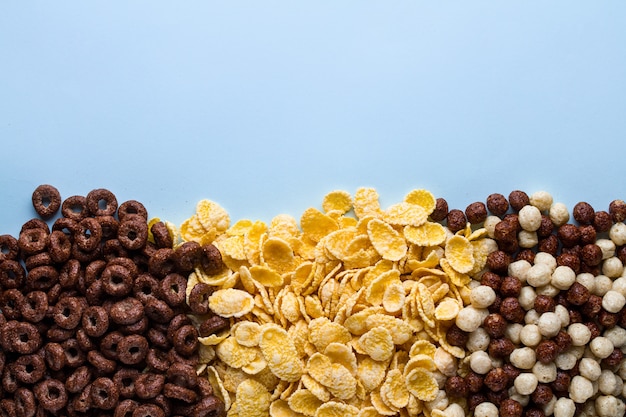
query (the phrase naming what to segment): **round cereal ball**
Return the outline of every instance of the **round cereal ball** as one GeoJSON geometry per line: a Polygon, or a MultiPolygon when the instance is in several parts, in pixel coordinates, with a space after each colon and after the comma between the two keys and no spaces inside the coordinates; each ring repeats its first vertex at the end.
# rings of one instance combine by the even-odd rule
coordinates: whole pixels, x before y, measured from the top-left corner
{"type": "Polygon", "coordinates": [[[573,323],[567,328],[567,332],[570,336],[572,340],[572,346],[585,346],[591,339],[591,332],[589,328],[585,324],[581,323],[573,323]]]}
{"type": "Polygon", "coordinates": [[[619,313],[626,304],[626,297],[619,292],[615,291],[611,289],[604,294],[602,298],[602,307],[607,311],[611,313],[619,313]]]}
{"type": "Polygon", "coordinates": [[[541,225],[541,221],[542,219],[540,210],[536,207],[531,205],[525,205],[519,212],[518,219],[521,227],[524,230],[531,232],[538,230],[541,225]]]}
{"type": "Polygon", "coordinates": [[[482,375],[487,374],[493,367],[492,361],[487,352],[483,351],[474,351],[470,356],[470,368],[475,372],[482,375]]]}
{"type": "Polygon", "coordinates": [[[537,191],[529,196],[529,203],[533,206],[537,207],[541,211],[548,211],[553,203],[553,197],[548,192],[544,191],[537,191]]]}
{"type": "Polygon", "coordinates": [[[455,320],[456,325],[462,330],[469,333],[476,331],[481,325],[483,320],[483,315],[478,310],[478,309],[472,306],[467,306],[459,311],[455,320]]]}
{"type": "Polygon", "coordinates": [[[546,312],[539,317],[537,325],[540,333],[547,338],[553,337],[557,335],[561,329],[561,319],[556,313],[552,312],[546,312]]]}
{"type": "Polygon", "coordinates": [[[519,394],[524,395],[529,395],[534,392],[538,385],[538,380],[536,376],[532,373],[521,373],[514,381],[514,385],[515,389],[519,394]]]}
{"type": "Polygon", "coordinates": [[[570,219],[570,215],[566,205],[562,203],[558,202],[552,205],[549,210],[549,217],[553,224],[557,227],[567,223],[570,219]]]}
{"type": "Polygon", "coordinates": [[[572,378],[570,385],[570,397],[574,402],[579,403],[584,403],[593,396],[594,392],[594,388],[592,382],[583,376],[577,375],[572,378]]]}
{"type": "Polygon", "coordinates": [[[576,405],[574,401],[570,398],[562,397],[557,400],[555,404],[553,413],[554,417],[573,417],[576,411],[576,405]]]}
{"type": "Polygon", "coordinates": [[[474,417],[498,417],[499,414],[498,407],[494,404],[490,402],[485,402],[478,404],[474,410],[474,417]]]}
{"type": "Polygon", "coordinates": [[[603,336],[599,336],[590,341],[589,347],[592,353],[598,358],[603,359],[609,357],[613,351],[615,347],[609,338],[603,336]]]}
{"type": "Polygon", "coordinates": [[[595,410],[598,416],[599,417],[608,417],[623,416],[626,410],[626,406],[622,400],[612,395],[603,395],[596,398],[595,403],[595,410]]]}
{"type": "Polygon", "coordinates": [[[471,290],[470,297],[472,306],[476,308],[481,309],[489,307],[494,302],[496,298],[496,294],[494,290],[490,287],[485,285],[480,285],[471,290]]]}

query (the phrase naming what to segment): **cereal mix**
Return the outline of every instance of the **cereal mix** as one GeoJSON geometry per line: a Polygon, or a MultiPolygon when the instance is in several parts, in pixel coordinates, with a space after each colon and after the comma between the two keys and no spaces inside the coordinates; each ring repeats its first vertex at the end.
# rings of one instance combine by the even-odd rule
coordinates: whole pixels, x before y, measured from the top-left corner
{"type": "Polygon", "coordinates": [[[507,196],[495,193],[460,210],[425,189],[412,190],[399,202],[382,206],[377,189],[362,187],[353,192],[333,190],[297,218],[281,213],[268,221],[232,218],[217,202],[199,200],[192,215],[179,226],[149,216],[145,206],[134,200],[119,204],[112,192],[102,188],[64,199],[52,185],[40,185],[31,197],[37,217],[24,224],[18,237],[0,235],[0,414],[10,416],[68,415],[152,416],[463,417],[569,417],[580,416],[617,417],[625,415],[626,343],[626,203],[614,199],[605,210],[595,210],[588,202],[579,202],[570,210],[544,190],[529,194],[516,189],[507,196]]]}

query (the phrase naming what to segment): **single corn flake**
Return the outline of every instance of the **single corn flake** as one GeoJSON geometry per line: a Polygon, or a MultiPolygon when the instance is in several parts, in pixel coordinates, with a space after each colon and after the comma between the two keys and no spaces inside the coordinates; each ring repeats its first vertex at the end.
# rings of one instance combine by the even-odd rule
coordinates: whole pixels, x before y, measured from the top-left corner
{"type": "Polygon", "coordinates": [[[404,201],[408,203],[416,205],[421,206],[429,216],[434,210],[436,206],[436,200],[434,196],[430,191],[422,189],[418,189],[410,191],[405,197],[404,201]]]}
{"type": "Polygon", "coordinates": [[[335,401],[330,401],[320,406],[316,412],[314,417],[357,417],[359,412],[358,408],[352,405],[347,404],[335,401]]]}
{"type": "Polygon", "coordinates": [[[300,223],[302,231],[307,237],[316,242],[318,242],[325,236],[339,229],[338,222],[325,214],[314,208],[309,208],[301,215],[300,223]]]}
{"type": "Polygon", "coordinates": [[[224,363],[233,368],[241,368],[247,365],[255,359],[257,355],[257,348],[239,345],[234,337],[229,337],[216,346],[216,355],[224,363]]]}
{"type": "Polygon", "coordinates": [[[436,351],[436,346],[428,340],[416,340],[411,347],[409,351],[409,356],[412,357],[421,354],[433,357],[436,351]]]}
{"type": "Polygon", "coordinates": [[[367,226],[367,232],[371,242],[375,249],[382,257],[384,259],[392,261],[398,261],[406,255],[408,248],[405,240],[392,226],[378,219],[372,219],[367,226]]]}
{"type": "Polygon", "coordinates": [[[228,391],[225,387],[221,377],[213,365],[206,368],[207,377],[210,383],[213,388],[215,396],[223,402],[226,410],[230,408],[231,404],[231,400],[230,395],[228,391]]]}
{"type": "Polygon", "coordinates": [[[381,387],[380,391],[382,399],[390,406],[400,409],[406,407],[408,403],[410,394],[406,386],[404,377],[401,371],[397,369],[393,369],[389,371],[385,380],[381,387]]]}
{"type": "Polygon", "coordinates": [[[253,379],[247,379],[238,385],[236,392],[236,399],[237,411],[240,416],[253,417],[265,417],[269,415],[271,395],[265,386],[253,379]]]}
{"type": "Polygon", "coordinates": [[[319,351],[322,352],[326,349],[329,344],[334,343],[346,343],[350,341],[352,337],[347,329],[343,326],[335,322],[331,322],[326,316],[312,320],[309,324],[309,336],[310,342],[314,344],[319,351]]]}
{"type": "Polygon", "coordinates": [[[468,239],[460,235],[454,235],[445,243],[445,256],[453,269],[462,274],[470,272],[474,266],[473,247],[468,239]]]}
{"type": "Polygon", "coordinates": [[[405,383],[408,390],[412,394],[418,399],[424,401],[431,401],[435,399],[439,390],[439,386],[437,381],[432,372],[430,372],[420,368],[415,368],[406,376],[405,383]]]}
{"type": "Polygon", "coordinates": [[[426,222],[419,226],[404,226],[403,232],[405,239],[410,243],[421,246],[433,246],[442,244],[447,237],[445,229],[441,224],[432,222],[426,222]]]}
{"type": "Polygon", "coordinates": [[[249,321],[244,321],[234,324],[231,328],[231,333],[235,338],[239,344],[244,346],[253,347],[258,346],[260,338],[261,326],[257,323],[249,321]]]}
{"type": "Polygon", "coordinates": [[[295,268],[295,260],[293,250],[287,241],[277,237],[270,237],[264,241],[262,251],[263,258],[269,267],[280,274],[291,271],[295,268]]]}
{"type": "Polygon", "coordinates": [[[409,324],[398,318],[390,315],[378,313],[380,314],[372,314],[366,318],[366,325],[368,329],[372,329],[380,327],[388,330],[391,335],[393,343],[397,345],[401,345],[407,342],[411,338],[412,330],[409,324]]]}
{"type": "Polygon", "coordinates": [[[383,361],[390,359],[393,354],[394,346],[392,335],[385,327],[376,327],[363,334],[358,340],[358,346],[368,355],[374,360],[383,361]]]}
{"type": "Polygon", "coordinates": [[[288,404],[290,409],[296,412],[303,414],[307,416],[314,416],[317,410],[323,403],[314,395],[306,389],[298,389],[292,393],[288,400],[288,404]]]}
{"type": "Polygon", "coordinates": [[[347,345],[348,344],[334,342],[329,344],[324,351],[324,354],[330,359],[332,363],[336,363],[341,365],[345,367],[353,376],[357,374],[357,359],[352,348],[347,345]]]}
{"type": "Polygon", "coordinates": [[[288,335],[287,331],[277,325],[271,324],[262,326],[260,337],[259,346],[272,373],[282,380],[289,382],[298,381],[302,375],[304,367],[293,341],[288,335]]]}
{"type": "Polygon", "coordinates": [[[265,287],[279,287],[283,285],[284,281],[283,276],[274,270],[266,266],[254,265],[249,268],[249,271],[253,279],[265,287]]]}
{"type": "Polygon", "coordinates": [[[304,417],[305,414],[297,413],[290,408],[287,401],[281,399],[277,399],[272,401],[270,405],[269,412],[269,417],[304,417]]]}
{"type": "Polygon", "coordinates": [[[399,226],[405,226],[409,225],[415,227],[420,226],[426,222],[428,215],[425,210],[421,206],[404,202],[398,203],[391,206],[383,212],[382,219],[389,224],[399,226]]]}
{"type": "Polygon", "coordinates": [[[382,302],[383,307],[387,312],[391,314],[395,314],[401,311],[404,305],[405,301],[405,290],[403,284],[399,281],[395,281],[390,284],[384,291],[382,302]]]}
{"type": "Polygon", "coordinates": [[[230,218],[226,210],[216,203],[207,199],[203,199],[198,202],[196,206],[196,214],[202,226],[205,230],[209,230],[214,227],[220,234],[227,230],[230,224],[230,218]]]}
{"type": "Polygon", "coordinates": [[[380,385],[384,379],[387,369],[388,362],[383,361],[383,362],[375,360],[367,356],[359,360],[357,368],[357,378],[361,383],[366,391],[370,392],[380,385]]]}
{"type": "Polygon", "coordinates": [[[343,214],[351,210],[352,206],[352,199],[351,195],[347,192],[342,190],[336,190],[329,193],[323,198],[322,207],[325,212],[338,211],[343,214]]]}
{"type": "Polygon", "coordinates": [[[436,306],[434,315],[437,320],[444,321],[455,319],[461,308],[459,302],[455,299],[447,297],[441,301],[436,306]]]}
{"type": "Polygon", "coordinates": [[[331,395],[325,387],[320,383],[309,375],[307,374],[303,374],[301,379],[302,385],[314,395],[322,402],[327,402],[331,399],[331,395]]]}
{"type": "Polygon", "coordinates": [[[216,314],[225,318],[232,317],[240,317],[252,311],[254,307],[254,298],[248,292],[236,289],[230,288],[228,289],[218,290],[212,293],[209,297],[209,308],[216,314]]]}
{"type": "Polygon", "coordinates": [[[356,190],[353,202],[354,211],[358,219],[362,219],[368,216],[379,217],[382,212],[380,206],[378,192],[373,188],[362,187],[356,190]]]}

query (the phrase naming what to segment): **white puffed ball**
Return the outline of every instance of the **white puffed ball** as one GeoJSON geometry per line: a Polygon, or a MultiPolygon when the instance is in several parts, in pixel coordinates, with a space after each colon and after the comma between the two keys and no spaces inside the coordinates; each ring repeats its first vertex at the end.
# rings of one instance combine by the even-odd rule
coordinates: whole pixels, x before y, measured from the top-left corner
{"type": "Polygon", "coordinates": [[[505,330],[505,337],[512,341],[514,344],[518,344],[522,341],[521,340],[520,336],[523,325],[519,323],[513,323],[508,325],[508,326],[505,330]]]}
{"type": "Polygon", "coordinates": [[[470,299],[472,306],[478,309],[484,309],[490,306],[494,302],[496,298],[496,294],[494,290],[490,287],[486,285],[479,285],[471,291],[470,295],[470,299]]]}
{"type": "Polygon", "coordinates": [[[454,376],[456,374],[457,366],[457,359],[441,347],[437,347],[433,358],[435,365],[440,372],[444,375],[448,377],[454,376]]]}
{"type": "Polygon", "coordinates": [[[485,220],[483,224],[483,226],[486,230],[488,236],[492,239],[496,238],[495,237],[495,229],[496,225],[502,220],[497,216],[493,215],[489,215],[485,220]]]}
{"type": "Polygon", "coordinates": [[[537,296],[536,292],[534,288],[530,286],[523,286],[520,291],[518,298],[520,305],[523,309],[527,311],[533,308],[535,300],[537,296]]]}
{"type": "Polygon", "coordinates": [[[517,234],[518,243],[521,248],[528,249],[535,247],[539,241],[537,233],[533,231],[522,230],[517,234]]]}
{"type": "Polygon", "coordinates": [[[561,320],[557,314],[553,312],[547,312],[542,314],[539,318],[538,323],[539,330],[542,335],[548,338],[551,338],[557,335],[561,329],[561,320]]]}
{"type": "Polygon", "coordinates": [[[566,352],[559,354],[555,360],[555,363],[558,368],[564,370],[568,370],[573,369],[576,364],[578,360],[575,355],[569,352],[566,352]]]}
{"type": "Polygon", "coordinates": [[[576,282],[577,282],[584,286],[592,293],[594,292],[595,284],[595,277],[593,274],[589,273],[581,273],[576,276],[576,282]]]}
{"type": "Polygon", "coordinates": [[[526,324],[522,329],[520,333],[520,341],[526,346],[531,347],[535,347],[541,342],[542,338],[539,328],[536,324],[526,324]]]}
{"type": "Polygon", "coordinates": [[[535,375],[540,383],[546,383],[553,382],[556,378],[557,373],[557,369],[556,364],[552,362],[545,364],[539,361],[537,361],[532,369],[533,374],[535,375]]]}
{"type": "Polygon", "coordinates": [[[594,289],[591,293],[598,296],[604,296],[608,291],[612,289],[612,282],[611,278],[601,274],[596,276],[594,282],[594,289]]]}
{"type": "Polygon", "coordinates": [[[543,212],[549,210],[553,204],[553,198],[551,194],[545,191],[538,191],[533,193],[529,196],[529,200],[531,205],[537,207],[537,209],[543,212]]]}
{"type": "Polygon", "coordinates": [[[597,358],[602,359],[606,358],[612,354],[614,350],[614,346],[610,339],[602,336],[598,336],[591,340],[589,346],[591,351],[597,358]]]}
{"type": "Polygon", "coordinates": [[[488,347],[490,342],[490,338],[488,334],[484,328],[480,327],[473,332],[469,334],[468,340],[466,344],[467,350],[471,352],[480,351],[486,351],[488,347]]]}
{"type": "Polygon", "coordinates": [[[508,275],[519,279],[522,283],[526,283],[526,274],[532,265],[526,260],[519,260],[510,263],[507,271],[508,275]]]}
{"type": "Polygon", "coordinates": [[[470,358],[470,367],[475,373],[483,375],[489,372],[492,368],[492,364],[491,359],[488,354],[484,351],[476,351],[471,354],[469,360],[470,358]]]}
{"type": "Polygon", "coordinates": [[[532,373],[522,373],[514,379],[514,386],[517,392],[522,395],[529,395],[533,393],[537,387],[538,383],[537,377],[532,373]]]}
{"type": "Polygon", "coordinates": [[[616,246],[621,246],[626,244],[626,225],[622,222],[618,222],[613,224],[609,230],[609,238],[614,242],[616,246]]]}
{"type": "Polygon", "coordinates": [[[557,266],[557,262],[555,257],[551,254],[546,252],[539,252],[535,255],[534,262],[533,260],[534,265],[540,264],[544,264],[550,268],[550,273],[554,272],[557,266]]]}
{"type": "Polygon", "coordinates": [[[622,308],[626,305],[626,297],[620,293],[613,290],[608,290],[602,298],[602,307],[607,311],[611,313],[616,313],[620,312],[622,308]]]}
{"type": "Polygon", "coordinates": [[[617,381],[618,377],[609,369],[604,369],[601,373],[598,379],[598,387],[600,392],[605,395],[613,395],[616,389],[617,385],[617,381]]]}
{"type": "Polygon", "coordinates": [[[617,278],[621,276],[624,270],[624,267],[622,262],[618,257],[614,256],[603,261],[602,266],[602,274],[610,278],[617,278]]]}
{"type": "Polygon", "coordinates": [[[560,397],[557,401],[555,405],[553,413],[554,417],[573,417],[576,410],[576,406],[573,400],[569,398],[565,397],[560,397]]]}
{"type": "Polygon", "coordinates": [[[534,232],[540,228],[542,218],[540,210],[536,207],[532,205],[525,205],[518,213],[518,217],[519,223],[523,230],[531,232],[534,232]]]}
{"type": "Polygon", "coordinates": [[[448,405],[448,406],[444,411],[444,415],[448,417],[465,417],[465,412],[461,406],[457,403],[452,403],[448,405]]]}
{"type": "Polygon", "coordinates": [[[536,288],[548,284],[551,280],[551,276],[552,272],[549,266],[543,263],[536,263],[527,271],[526,276],[526,280],[528,284],[536,288]]]}
{"type": "Polygon", "coordinates": [[[529,347],[521,347],[513,350],[509,357],[510,362],[516,367],[520,369],[532,369],[536,362],[536,354],[535,350],[529,347]]]}
{"type": "Polygon", "coordinates": [[[475,408],[474,413],[474,417],[498,417],[499,413],[497,406],[490,402],[485,402],[478,404],[475,408]]]}
{"type": "Polygon", "coordinates": [[[574,402],[579,403],[583,403],[593,396],[594,389],[592,383],[588,379],[582,376],[578,375],[572,378],[569,389],[570,397],[574,402]]]}
{"type": "Polygon", "coordinates": [[[611,395],[603,395],[596,398],[595,403],[595,410],[598,416],[599,417],[610,417],[623,416],[626,410],[626,406],[622,400],[611,395]]]}
{"type": "Polygon", "coordinates": [[[615,255],[616,247],[615,243],[612,240],[608,239],[602,239],[602,238],[596,240],[595,244],[600,247],[600,248],[602,252],[602,260],[607,259],[615,255]]]}
{"type": "Polygon", "coordinates": [[[553,298],[557,296],[560,292],[561,290],[557,288],[550,284],[547,284],[543,286],[536,289],[536,293],[539,295],[544,295],[553,298]]]}
{"type": "Polygon", "coordinates": [[[612,288],[611,289],[620,293],[625,296],[626,296],[626,277],[622,276],[614,280],[612,284],[612,288]]]}
{"type": "Polygon", "coordinates": [[[614,347],[618,348],[622,348],[626,343],[626,329],[619,326],[615,326],[611,328],[604,331],[603,336],[610,340],[614,347]]]}
{"type": "Polygon", "coordinates": [[[524,320],[525,324],[538,324],[539,319],[540,315],[534,308],[527,311],[524,317],[524,320]]]}
{"type": "Polygon", "coordinates": [[[591,332],[589,328],[585,324],[581,323],[573,323],[567,328],[567,332],[572,340],[572,346],[583,346],[587,344],[591,338],[591,332]]]}
{"type": "Polygon", "coordinates": [[[554,313],[560,318],[562,327],[567,327],[570,323],[570,318],[569,313],[566,307],[562,305],[558,304],[560,305],[556,305],[554,313]]]}
{"type": "Polygon", "coordinates": [[[569,266],[559,265],[552,274],[551,279],[551,285],[561,290],[566,290],[570,288],[572,284],[576,281],[576,274],[569,266]]]}
{"type": "Polygon", "coordinates": [[[599,363],[594,359],[585,357],[580,360],[579,365],[579,369],[580,375],[585,377],[590,381],[596,381],[599,377],[602,371],[599,363]]]}
{"type": "Polygon", "coordinates": [[[549,216],[554,225],[557,227],[561,226],[569,221],[570,215],[567,207],[564,203],[557,202],[552,205],[549,210],[549,216]]]}
{"type": "Polygon", "coordinates": [[[475,307],[471,306],[466,306],[459,311],[455,320],[456,325],[462,330],[470,333],[476,331],[481,325],[483,320],[483,316],[475,307]]]}

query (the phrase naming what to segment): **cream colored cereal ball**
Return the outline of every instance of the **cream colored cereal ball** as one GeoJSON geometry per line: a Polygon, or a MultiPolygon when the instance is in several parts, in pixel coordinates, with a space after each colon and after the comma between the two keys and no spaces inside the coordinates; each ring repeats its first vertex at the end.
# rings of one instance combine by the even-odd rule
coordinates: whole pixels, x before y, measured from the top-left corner
{"type": "Polygon", "coordinates": [[[553,298],[557,296],[560,292],[561,290],[555,287],[551,284],[547,284],[545,285],[540,287],[536,289],[537,296],[538,295],[544,295],[553,298]]]}
{"type": "Polygon", "coordinates": [[[513,350],[509,358],[510,362],[516,367],[520,369],[532,369],[536,362],[536,355],[535,350],[529,347],[521,347],[513,350]]]}
{"type": "Polygon", "coordinates": [[[576,282],[577,282],[584,286],[592,293],[594,292],[595,288],[595,277],[593,274],[589,273],[581,273],[576,276],[576,282]]]}
{"type": "Polygon", "coordinates": [[[542,340],[542,336],[539,330],[539,327],[535,324],[526,324],[522,329],[520,333],[520,340],[525,346],[532,347],[536,347],[542,340]]]}
{"type": "Polygon", "coordinates": [[[609,239],[605,239],[601,238],[596,240],[595,244],[600,247],[600,248],[602,252],[602,259],[607,259],[615,255],[616,247],[615,243],[611,240],[609,239]]]}
{"type": "Polygon", "coordinates": [[[605,260],[602,264],[602,274],[610,278],[617,278],[621,276],[624,270],[624,267],[622,262],[618,257],[614,256],[605,260]]]}
{"type": "Polygon", "coordinates": [[[505,337],[512,341],[515,344],[519,344],[521,341],[521,330],[523,329],[523,325],[519,323],[513,323],[508,325],[508,326],[505,330],[505,337]]]}
{"type": "Polygon", "coordinates": [[[556,378],[557,372],[557,368],[555,362],[551,362],[547,364],[537,361],[532,369],[533,374],[535,375],[540,383],[546,383],[553,382],[556,378]]]}
{"type": "Polygon", "coordinates": [[[626,244],[626,225],[622,222],[618,222],[613,224],[609,230],[609,238],[614,242],[616,246],[621,246],[626,244]]]}
{"type": "Polygon", "coordinates": [[[625,296],[626,296],[626,277],[622,276],[620,277],[619,277],[613,281],[611,289],[620,293],[625,296]]]}
{"type": "Polygon", "coordinates": [[[457,403],[452,403],[448,405],[448,406],[444,411],[444,415],[448,417],[465,417],[465,412],[461,406],[457,403]]]}
{"type": "Polygon", "coordinates": [[[557,398],[556,396],[552,396],[548,403],[541,407],[544,413],[544,415],[549,416],[553,415],[554,412],[554,408],[556,404],[557,398]]]}
{"type": "Polygon", "coordinates": [[[492,239],[496,238],[495,237],[495,229],[496,225],[502,220],[497,216],[493,215],[489,215],[485,220],[483,224],[483,226],[486,230],[488,236],[492,239]]]}
{"type": "Polygon", "coordinates": [[[626,411],[626,406],[622,400],[611,395],[603,395],[596,398],[595,403],[595,410],[598,417],[612,417],[623,416],[626,411]]]}
{"type": "Polygon", "coordinates": [[[618,385],[617,380],[619,379],[610,369],[604,369],[601,373],[598,379],[598,387],[600,392],[605,395],[613,395],[618,385]]]}
{"type": "Polygon", "coordinates": [[[556,402],[553,413],[554,417],[573,417],[575,413],[576,409],[575,403],[572,399],[565,397],[560,397],[556,402]]]}
{"type": "Polygon", "coordinates": [[[494,290],[490,287],[486,285],[480,285],[471,290],[470,296],[470,300],[473,307],[480,309],[484,309],[490,306],[494,302],[496,298],[496,294],[494,290]]]}
{"type": "Polygon", "coordinates": [[[544,264],[550,268],[550,273],[551,273],[555,270],[557,266],[557,262],[555,257],[551,254],[546,252],[539,252],[535,255],[534,262],[533,260],[534,265],[540,264],[544,264]]]}
{"type": "Polygon", "coordinates": [[[578,360],[576,356],[570,352],[565,352],[558,355],[555,360],[555,363],[558,368],[564,370],[568,370],[573,369],[576,364],[578,360]]]}
{"type": "Polygon", "coordinates": [[[449,378],[438,370],[436,370],[432,372],[432,374],[434,378],[437,382],[439,388],[442,389],[445,387],[445,383],[447,380],[449,378]]]}
{"type": "Polygon", "coordinates": [[[536,232],[523,230],[518,233],[518,243],[521,248],[528,249],[535,247],[539,243],[538,237],[536,232]]]}
{"type": "Polygon", "coordinates": [[[514,379],[514,386],[517,392],[522,395],[529,395],[534,392],[538,385],[538,380],[536,376],[532,373],[522,373],[514,379]]]}
{"type": "Polygon", "coordinates": [[[444,348],[438,347],[435,352],[433,358],[435,365],[440,372],[444,375],[448,377],[454,376],[456,374],[457,366],[457,359],[445,350],[444,348]]]}
{"type": "Polygon", "coordinates": [[[499,415],[498,407],[490,402],[485,402],[478,404],[475,408],[474,413],[474,417],[498,417],[499,415]]]}
{"type": "Polygon", "coordinates": [[[531,309],[526,312],[524,319],[525,324],[537,324],[539,320],[540,315],[535,309],[531,309]]]}
{"type": "Polygon", "coordinates": [[[551,279],[551,285],[560,290],[565,290],[569,289],[574,282],[576,282],[576,273],[569,266],[559,265],[552,274],[551,279]]]}
{"type": "Polygon", "coordinates": [[[447,408],[449,404],[449,400],[447,395],[444,390],[440,389],[437,393],[436,397],[434,400],[427,403],[427,407],[431,410],[437,409],[442,410],[446,409],[447,408]]]}
{"type": "Polygon", "coordinates": [[[524,260],[519,260],[510,263],[508,267],[508,271],[507,272],[509,276],[515,277],[519,279],[522,283],[522,284],[526,282],[526,272],[530,269],[532,265],[528,261],[524,260]]]}
{"type": "Polygon", "coordinates": [[[602,307],[606,310],[611,313],[618,313],[626,304],[626,297],[620,293],[613,290],[609,290],[603,295],[602,300],[602,307]]]}
{"type": "Polygon", "coordinates": [[[547,338],[551,338],[557,335],[561,329],[561,320],[557,314],[553,312],[547,312],[540,315],[538,322],[537,324],[540,333],[547,338]]]}
{"type": "Polygon", "coordinates": [[[572,345],[568,350],[569,353],[571,353],[579,360],[585,355],[587,348],[587,346],[576,346],[572,345]]]}
{"type": "Polygon", "coordinates": [[[596,381],[600,376],[602,371],[600,365],[598,361],[591,358],[585,357],[580,360],[579,365],[579,369],[580,375],[585,377],[590,381],[596,381]]]}
{"type": "Polygon", "coordinates": [[[608,277],[604,275],[598,275],[595,277],[594,288],[592,294],[599,296],[604,296],[612,287],[612,280],[608,277]]]}
{"type": "Polygon", "coordinates": [[[560,304],[555,307],[555,314],[560,318],[562,327],[567,327],[570,323],[570,316],[568,311],[567,308],[560,304]]]}
{"type": "Polygon", "coordinates": [[[609,338],[602,336],[598,336],[591,340],[589,346],[591,351],[597,358],[602,359],[606,358],[612,354],[615,347],[609,338]]]}
{"type": "Polygon", "coordinates": [[[486,351],[488,347],[490,342],[490,338],[488,334],[484,328],[480,327],[473,332],[469,334],[468,340],[466,344],[467,350],[471,352],[480,351],[486,351]]]}
{"type": "Polygon", "coordinates": [[[475,373],[483,375],[489,372],[492,368],[492,363],[491,359],[488,354],[484,351],[475,351],[470,356],[470,367],[475,373]]]}
{"type": "Polygon", "coordinates": [[[572,346],[584,346],[590,341],[591,337],[591,332],[589,328],[585,324],[581,323],[571,323],[567,329],[567,333],[568,333],[572,340],[572,346]]]}
{"type": "Polygon", "coordinates": [[[622,392],[624,388],[624,381],[616,375],[615,374],[615,378],[616,384],[615,389],[612,395],[618,396],[622,396],[622,392]]]}
{"type": "Polygon", "coordinates": [[[567,207],[564,203],[557,202],[552,205],[549,210],[549,216],[554,225],[557,227],[561,226],[569,221],[570,215],[567,207]]]}
{"type": "Polygon", "coordinates": [[[547,265],[543,263],[536,263],[527,271],[526,276],[526,280],[528,284],[536,288],[548,284],[551,280],[551,276],[552,272],[551,268],[547,265]]]}
{"type": "Polygon", "coordinates": [[[541,213],[538,208],[532,205],[525,205],[518,213],[518,217],[519,223],[523,230],[531,232],[538,230],[541,225],[541,219],[542,221],[541,213]]]}
{"type": "Polygon", "coordinates": [[[522,405],[522,407],[527,407],[530,401],[530,395],[522,395],[516,392],[515,387],[513,386],[509,389],[508,394],[510,399],[516,401],[522,405]]]}
{"type": "Polygon", "coordinates": [[[481,325],[483,321],[483,317],[482,313],[478,311],[475,307],[471,306],[466,306],[459,311],[455,320],[456,325],[462,330],[470,333],[476,331],[481,325]]]}
{"type": "Polygon", "coordinates": [[[626,343],[626,329],[619,326],[615,326],[611,328],[604,331],[603,336],[610,340],[614,347],[618,348],[622,348],[626,343]]]}
{"type": "Polygon", "coordinates": [[[569,391],[570,397],[574,402],[579,403],[583,403],[593,396],[594,389],[591,381],[580,375],[576,375],[571,381],[569,391]]]}
{"type": "Polygon", "coordinates": [[[520,291],[518,298],[520,305],[523,309],[527,311],[533,308],[537,296],[536,292],[534,288],[530,286],[523,286],[520,291]]]}
{"type": "Polygon", "coordinates": [[[533,193],[529,196],[530,204],[535,207],[542,212],[549,210],[553,204],[553,198],[551,194],[545,191],[538,191],[533,193]]]}

